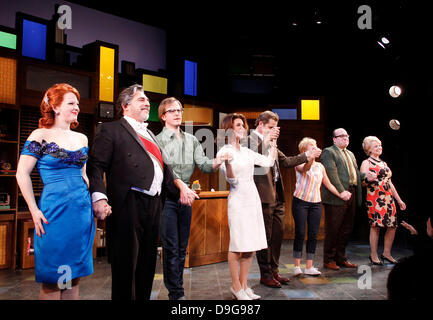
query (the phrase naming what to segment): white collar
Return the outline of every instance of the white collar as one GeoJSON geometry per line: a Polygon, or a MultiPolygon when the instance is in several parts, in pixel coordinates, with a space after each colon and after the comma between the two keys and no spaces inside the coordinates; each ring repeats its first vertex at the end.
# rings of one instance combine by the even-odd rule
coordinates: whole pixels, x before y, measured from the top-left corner
{"type": "Polygon", "coordinates": [[[253,131],[262,141],[264,140],[263,135],[259,133],[255,128],[253,131]]]}
{"type": "Polygon", "coordinates": [[[145,130],[147,129],[148,123],[145,122],[141,123],[136,120],[133,118],[126,115],[124,115],[124,119],[127,120],[127,121],[136,131],[141,130],[145,130]]]}

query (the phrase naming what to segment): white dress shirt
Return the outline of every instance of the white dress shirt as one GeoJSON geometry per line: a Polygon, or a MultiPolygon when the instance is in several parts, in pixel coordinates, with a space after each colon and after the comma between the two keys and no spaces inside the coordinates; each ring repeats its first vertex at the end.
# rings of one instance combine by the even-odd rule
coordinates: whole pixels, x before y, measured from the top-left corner
{"type": "MultiPolygon", "coordinates": [[[[148,153],[153,163],[154,169],[154,177],[151,186],[149,190],[138,189],[137,187],[133,186],[132,187],[133,190],[141,192],[151,196],[159,195],[161,192],[161,188],[163,180],[163,172],[161,167],[158,161],[154,155],[149,152],[148,153]]],[[[124,118],[131,126],[135,131],[144,137],[153,142],[157,144],[147,130],[147,123],[141,123],[132,118],[128,116],[124,116],[124,118]]],[[[107,196],[100,192],[93,192],[92,195],[92,202],[95,202],[99,200],[104,199],[108,200],[107,196]]]]}
{"type": "MultiPolygon", "coordinates": [[[[280,175],[278,169],[278,167],[276,161],[278,160],[275,160],[274,165],[275,176],[274,179],[275,182],[278,181],[280,175]]],[[[264,142],[264,138],[262,134],[260,134],[257,130],[253,130],[253,132],[262,140],[262,144],[264,142]]]]}

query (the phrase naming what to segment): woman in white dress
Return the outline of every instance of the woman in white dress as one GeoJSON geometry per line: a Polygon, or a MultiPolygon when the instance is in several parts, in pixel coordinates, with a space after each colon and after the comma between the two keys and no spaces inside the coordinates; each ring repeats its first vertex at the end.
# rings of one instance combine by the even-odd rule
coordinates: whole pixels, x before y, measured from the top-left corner
{"type": "Polygon", "coordinates": [[[230,193],[228,199],[228,222],[230,233],[230,240],[228,256],[228,261],[232,282],[231,292],[237,300],[254,300],[259,298],[247,284],[248,275],[254,252],[268,247],[267,242],[260,198],[253,179],[254,165],[270,167],[274,164],[276,155],[276,146],[272,146],[267,157],[240,145],[241,139],[246,138],[248,126],[244,115],[234,113],[226,116],[222,121],[221,128],[225,130],[226,144],[219,151],[217,156],[227,153],[230,160],[224,162],[221,167],[230,186],[230,193]]]}

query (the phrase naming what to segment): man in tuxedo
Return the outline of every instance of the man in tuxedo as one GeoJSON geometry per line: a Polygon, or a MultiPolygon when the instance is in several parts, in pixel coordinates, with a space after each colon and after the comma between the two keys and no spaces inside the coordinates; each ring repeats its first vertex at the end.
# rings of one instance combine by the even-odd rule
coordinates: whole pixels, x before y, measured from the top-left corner
{"type": "Polygon", "coordinates": [[[107,215],[106,211],[109,201],[112,207],[112,213],[106,221],[108,256],[112,272],[112,300],[141,300],[150,298],[156,263],[160,215],[166,198],[177,201],[180,195],[179,190],[186,192],[189,206],[197,195],[178,179],[174,180],[171,168],[162,161],[161,149],[153,133],[146,128],[151,104],[140,85],[133,85],[120,92],[116,107],[119,114],[124,113],[120,120],[101,124],[96,134],[94,144],[90,153],[87,171],[90,183],[94,213],[99,219],[104,219],[107,215]],[[104,182],[104,172],[106,176],[106,188],[104,182]]]}
{"type": "MultiPolygon", "coordinates": [[[[293,167],[306,162],[312,157],[317,158],[320,154],[320,148],[310,154],[306,153],[291,157],[285,156],[278,148],[278,158],[273,167],[267,168],[255,166],[254,179],[257,188],[261,199],[263,215],[266,233],[268,248],[257,252],[256,255],[260,270],[261,276],[260,282],[269,287],[280,288],[282,284],[287,284],[289,279],[279,274],[279,262],[280,252],[284,234],[285,199],[280,167],[293,167]]],[[[279,135],[278,115],[270,111],[265,111],[259,115],[255,123],[256,129],[252,131],[248,138],[248,142],[249,148],[256,152],[266,155],[271,143],[275,143],[279,135]]]]}
{"type": "Polygon", "coordinates": [[[347,147],[349,144],[349,136],[344,128],[340,128],[333,131],[333,146],[324,149],[321,158],[321,162],[324,166],[327,174],[331,183],[336,187],[339,192],[347,191],[351,193],[351,197],[345,201],[332,194],[328,189],[322,186],[322,200],[325,210],[325,230],[324,253],[324,267],[333,270],[339,270],[340,267],[353,268],[358,266],[350,262],[346,257],[345,250],[352,231],[354,218],[357,206],[361,206],[362,201],[361,186],[361,179],[367,178],[369,182],[376,178],[376,174],[372,172],[368,172],[367,176],[359,171],[355,156],[347,147]]]}

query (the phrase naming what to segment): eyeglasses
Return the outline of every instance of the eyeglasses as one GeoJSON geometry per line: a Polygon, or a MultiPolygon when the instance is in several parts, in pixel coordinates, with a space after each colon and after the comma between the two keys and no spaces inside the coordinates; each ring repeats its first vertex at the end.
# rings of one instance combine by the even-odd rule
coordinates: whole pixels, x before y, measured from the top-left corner
{"type": "Polygon", "coordinates": [[[170,109],[166,110],[163,114],[167,113],[172,114],[176,113],[174,112],[183,113],[184,111],[184,109],[182,108],[180,109],[170,109]]]}
{"type": "Polygon", "coordinates": [[[347,135],[343,134],[343,135],[334,136],[334,138],[340,138],[338,137],[345,138],[349,138],[350,136],[351,135],[347,135]]]}

